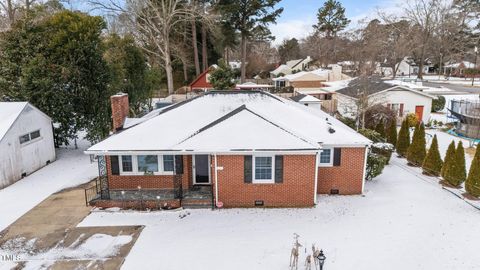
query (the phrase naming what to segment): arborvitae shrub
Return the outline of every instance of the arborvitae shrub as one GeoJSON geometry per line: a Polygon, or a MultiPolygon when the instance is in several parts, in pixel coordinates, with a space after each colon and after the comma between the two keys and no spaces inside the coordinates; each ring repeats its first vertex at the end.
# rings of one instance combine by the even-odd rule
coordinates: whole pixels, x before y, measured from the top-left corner
{"type": "Polygon", "coordinates": [[[421,123],[416,126],[413,136],[412,141],[407,151],[407,159],[410,164],[417,166],[421,166],[426,156],[426,150],[425,129],[423,123],[421,123]]]}
{"type": "Polygon", "coordinates": [[[438,146],[437,136],[435,134],[431,144],[426,157],[422,165],[422,166],[424,173],[436,176],[439,176],[441,171],[443,162],[442,161],[439,151],[438,146]]]}

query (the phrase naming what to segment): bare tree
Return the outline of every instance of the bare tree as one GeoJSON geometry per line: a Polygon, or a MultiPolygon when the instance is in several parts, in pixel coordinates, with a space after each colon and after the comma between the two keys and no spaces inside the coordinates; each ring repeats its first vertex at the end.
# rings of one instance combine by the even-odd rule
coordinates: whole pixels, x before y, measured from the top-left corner
{"type": "Polygon", "coordinates": [[[449,6],[445,0],[408,0],[405,9],[404,7],[405,18],[412,22],[415,28],[417,28],[418,32],[417,40],[419,49],[419,64],[418,78],[423,79],[423,68],[428,46],[435,32],[441,24],[444,14],[449,12],[449,6]]]}
{"type": "Polygon", "coordinates": [[[191,22],[194,17],[200,18],[208,24],[210,20],[204,13],[199,11],[195,5],[191,5],[185,1],[179,0],[165,0],[161,1],[151,0],[125,0],[124,2],[119,0],[110,0],[106,1],[96,0],[89,0],[89,2],[97,8],[119,14],[124,14],[128,16],[130,22],[134,28],[133,34],[139,42],[144,50],[151,55],[156,56],[159,65],[165,69],[167,80],[168,93],[170,94],[174,92],[173,77],[172,56],[174,52],[173,44],[175,39],[174,36],[179,34],[177,28],[191,22]]]}

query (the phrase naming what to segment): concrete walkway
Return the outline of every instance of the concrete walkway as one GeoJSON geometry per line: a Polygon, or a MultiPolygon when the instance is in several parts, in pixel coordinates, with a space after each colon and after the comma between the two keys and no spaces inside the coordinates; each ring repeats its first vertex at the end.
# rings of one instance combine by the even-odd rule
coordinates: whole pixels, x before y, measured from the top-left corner
{"type": "Polygon", "coordinates": [[[85,206],[84,188],[92,184],[90,183],[62,191],[52,195],[21,217],[6,229],[0,233],[0,253],[9,253],[13,255],[18,255],[21,259],[15,262],[17,267],[21,269],[29,260],[25,254],[47,254],[50,249],[69,248],[81,245],[92,235],[99,234],[112,236],[127,235],[133,237],[130,242],[120,247],[115,255],[106,258],[102,257],[92,257],[77,259],[61,259],[55,258],[53,263],[51,258],[44,258],[45,261],[49,260],[47,269],[119,269],[143,228],[142,226],[85,227],[79,228],[75,227],[90,213],[91,207],[85,206]],[[26,244],[30,241],[35,244],[30,247],[26,244]]]}

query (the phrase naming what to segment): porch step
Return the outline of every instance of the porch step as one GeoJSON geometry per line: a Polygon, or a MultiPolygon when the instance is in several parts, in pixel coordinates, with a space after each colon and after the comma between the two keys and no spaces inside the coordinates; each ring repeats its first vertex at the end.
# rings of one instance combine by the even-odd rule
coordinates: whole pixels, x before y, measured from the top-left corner
{"type": "Polygon", "coordinates": [[[183,200],[182,201],[182,207],[188,209],[207,209],[212,207],[212,201],[210,200],[195,200],[185,199],[183,200]]]}

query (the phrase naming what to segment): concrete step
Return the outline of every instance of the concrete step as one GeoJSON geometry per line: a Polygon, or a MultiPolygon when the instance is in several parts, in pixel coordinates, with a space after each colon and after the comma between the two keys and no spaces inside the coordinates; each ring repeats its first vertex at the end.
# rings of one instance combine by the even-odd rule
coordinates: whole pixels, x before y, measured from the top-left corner
{"type": "Polygon", "coordinates": [[[185,200],[186,199],[182,200],[182,207],[188,209],[199,209],[203,208],[205,209],[210,208],[212,207],[212,203],[211,199],[207,200],[191,200],[189,199],[185,200]]]}

